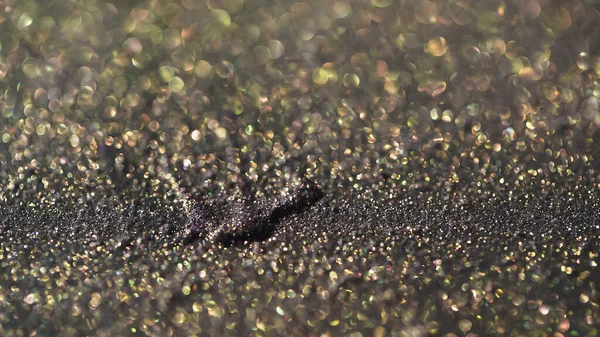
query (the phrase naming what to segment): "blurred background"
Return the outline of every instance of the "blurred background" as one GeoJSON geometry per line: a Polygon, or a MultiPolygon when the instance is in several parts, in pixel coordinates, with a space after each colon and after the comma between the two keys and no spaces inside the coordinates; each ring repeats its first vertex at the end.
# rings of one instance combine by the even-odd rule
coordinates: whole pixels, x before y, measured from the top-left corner
{"type": "Polygon", "coordinates": [[[191,192],[232,185],[264,186],[299,175],[317,178],[324,184],[347,187],[370,186],[381,175],[395,182],[469,180],[514,176],[559,175],[588,172],[598,140],[600,83],[600,20],[597,4],[591,1],[514,0],[457,1],[383,0],[314,1],[262,0],[155,1],[56,1],[8,0],[0,2],[0,159],[2,184],[18,191],[21,182],[37,181],[39,188],[53,186],[57,190],[67,186],[108,186],[112,190],[143,190],[151,194],[174,182],[191,192]]]}

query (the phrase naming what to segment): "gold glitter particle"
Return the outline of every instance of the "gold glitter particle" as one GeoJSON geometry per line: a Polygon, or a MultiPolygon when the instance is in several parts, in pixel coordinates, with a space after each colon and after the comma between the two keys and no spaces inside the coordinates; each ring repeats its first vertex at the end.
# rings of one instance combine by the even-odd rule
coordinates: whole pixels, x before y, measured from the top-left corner
{"type": "Polygon", "coordinates": [[[209,17],[211,19],[215,22],[221,25],[225,28],[229,27],[231,24],[231,19],[229,15],[225,10],[219,9],[215,9],[210,12],[209,17]]]}
{"type": "Polygon", "coordinates": [[[221,61],[216,67],[216,71],[217,75],[224,79],[232,77],[234,73],[234,67],[232,63],[228,61],[221,61]]]}
{"type": "Polygon", "coordinates": [[[359,86],[360,84],[360,79],[356,74],[350,73],[348,73],[344,75],[343,82],[344,86],[351,88],[355,88],[359,86]]]}
{"type": "Polygon", "coordinates": [[[443,37],[439,37],[429,40],[429,41],[425,50],[428,53],[432,55],[437,57],[442,56],[446,53],[448,47],[446,41],[443,37]]]}
{"type": "Polygon", "coordinates": [[[502,39],[496,37],[492,38],[491,38],[486,41],[486,50],[490,53],[492,53],[496,55],[496,56],[500,56],[504,54],[506,50],[506,44],[502,39]]]}
{"type": "Polygon", "coordinates": [[[134,38],[133,37],[124,41],[123,46],[123,48],[131,53],[136,55],[141,53],[143,48],[142,43],[138,40],[140,39],[134,38]]]}
{"type": "Polygon", "coordinates": [[[18,29],[22,31],[26,31],[31,25],[33,23],[33,19],[30,13],[25,13],[23,14],[22,14],[18,21],[17,25],[18,29]]]}
{"type": "Polygon", "coordinates": [[[279,58],[284,54],[285,50],[284,46],[282,42],[278,40],[270,40],[268,44],[268,46],[270,53],[270,58],[275,59],[279,58]]]}
{"type": "Polygon", "coordinates": [[[162,81],[168,83],[174,77],[175,73],[174,69],[172,67],[168,66],[161,66],[159,70],[159,75],[162,81]]]}
{"type": "Polygon", "coordinates": [[[425,1],[420,1],[416,3],[416,9],[415,7],[416,12],[415,14],[418,21],[423,24],[431,24],[437,22],[438,12],[438,5],[428,0],[423,0],[425,1]]]}
{"type": "Polygon", "coordinates": [[[579,69],[584,70],[584,71],[589,69],[590,67],[590,57],[588,53],[586,52],[582,52],[577,56],[577,60],[576,62],[579,69]]]}
{"type": "Polygon", "coordinates": [[[350,5],[344,2],[338,2],[334,4],[332,9],[334,17],[337,19],[341,19],[344,18],[350,14],[351,10],[352,10],[350,5]]]}
{"type": "Polygon", "coordinates": [[[371,2],[375,7],[384,8],[389,6],[392,4],[392,0],[371,0],[371,2]]]}
{"type": "Polygon", "coordinates": [[[181,78],[176,76],[174,77],[172,77],[169,81],[169,87],[173,92],[178,93],[184,90],[185,86],[185,84],[181,78]]]}
{"type": "Polygon", "coordinates": [[[209,79],[212,73],[212,66],[207,61],[201,60],[197,62],[196,63],[194,69],[194,74],[198,77],[204,79],[209,79]]]}
{"type": "Polygon", "coordinates": [[[209,9],[213,10],[217,9],[221,9],[230,13],[235,13],[242,9],[244,2],[244,0],[208,0],[206,3],[209,9]]]}

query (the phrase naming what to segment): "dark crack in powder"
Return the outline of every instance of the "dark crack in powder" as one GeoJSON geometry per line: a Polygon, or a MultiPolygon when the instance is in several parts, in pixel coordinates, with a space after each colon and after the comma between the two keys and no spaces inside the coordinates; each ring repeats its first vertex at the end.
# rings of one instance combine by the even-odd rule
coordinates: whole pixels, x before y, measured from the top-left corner
{"type": "Polygon", "coordinates": [[[184,235],[183,242],[188,244],[204,237],[210,241],[224,245],[238,244],[246,242],[262,241],[268,239],[274,234],[282,220],[287,217],[304,212],[323,198],[325,194],[319,186],[312,182],[305,181],[293,192],[289,193],[288,198],[273,202],[269,200],[255,200],[247,196],[236,198],[228,204],[219,206],[210,205],[206,202],[200,202],[191,207],[190,218],[191,223],[184,235]]]}

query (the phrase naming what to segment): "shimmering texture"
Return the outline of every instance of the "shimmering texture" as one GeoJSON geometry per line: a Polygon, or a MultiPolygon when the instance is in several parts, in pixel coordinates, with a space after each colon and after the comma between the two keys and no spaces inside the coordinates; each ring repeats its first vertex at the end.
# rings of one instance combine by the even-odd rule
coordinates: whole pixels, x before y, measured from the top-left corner
{"type": "Polygon", "coordinates": [[[344,0],[70,1],[12,0],[0,4],[0,336],[152,336],[207,335],[424,336],[428,335],[595,336],[600,325],[597,269],[599,250],[600,35],[598,5],[593,1],[437,1],[344,0]],[[303,199],[298,192],[307,180],[321,187],[323,198],[303,199]]]}

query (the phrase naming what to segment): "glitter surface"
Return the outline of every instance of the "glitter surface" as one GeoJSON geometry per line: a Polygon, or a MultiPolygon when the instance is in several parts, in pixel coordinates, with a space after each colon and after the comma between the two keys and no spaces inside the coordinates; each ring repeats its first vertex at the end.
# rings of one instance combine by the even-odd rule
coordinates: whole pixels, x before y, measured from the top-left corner
{"type": "Polygon", "coordinates": [[[599,261],[600,251],[600,6],[594,1],[509,0],[505,1],[280,0],[0,1],[0,336],[501,336],[598,336],[600,323],[599,261]]]}

